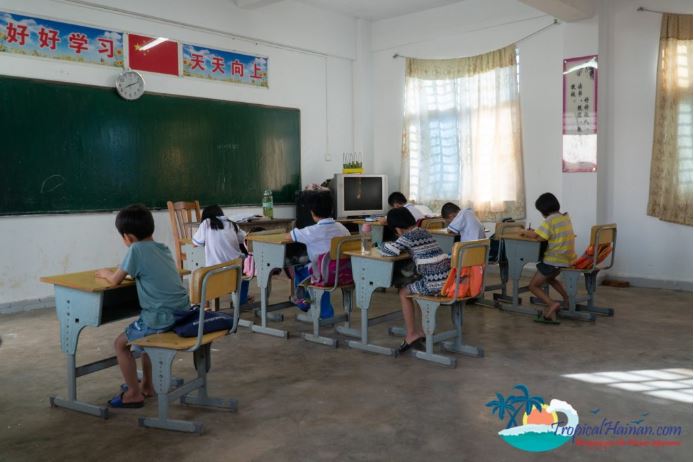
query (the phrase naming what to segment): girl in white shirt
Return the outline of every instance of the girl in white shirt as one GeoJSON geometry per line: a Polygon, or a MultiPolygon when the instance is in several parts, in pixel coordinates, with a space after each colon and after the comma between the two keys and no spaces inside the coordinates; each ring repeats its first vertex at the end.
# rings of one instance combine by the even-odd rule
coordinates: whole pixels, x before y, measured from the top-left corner
{"type": "MultiPolygon", "coordinates": [[[[225,216],[221,208],[217,205],[211,205],[203,208],[201,224],[192,239],[195,246],[205,246],[205,266],[211,266],[232,260],[245,257],[247,253],[244,243],[245,233],[231,220],[225,216]]],[[[244,279],[241,288],[241,305],[245,304],[247,300],[249,281],[244,279]]]]}

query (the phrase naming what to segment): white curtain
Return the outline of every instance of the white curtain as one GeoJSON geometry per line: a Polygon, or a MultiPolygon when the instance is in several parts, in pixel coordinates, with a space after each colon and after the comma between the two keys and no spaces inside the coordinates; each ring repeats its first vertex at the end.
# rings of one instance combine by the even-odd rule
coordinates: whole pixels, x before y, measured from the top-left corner
{"type": "Polygon", "coordinates": [[[486,221],[497,221],[504,217],[524,218],[525,210],[516,47],[512,46],[474,57],[446,60],[407,59],[402,159],[401,188],[408,197],[418,203],[425,204],[436,210],[446,201],[458,202],[462,207],[473,207],[480,218],[486,221]]]}
{"type": "Polygon", "coordinates": [[[692,226],[692,218],[692,146],[692,15],[664,14],[661,22],[660,53],[658,66],[653,144],[649,196],[647,213],[662,220],[692,226]]]}

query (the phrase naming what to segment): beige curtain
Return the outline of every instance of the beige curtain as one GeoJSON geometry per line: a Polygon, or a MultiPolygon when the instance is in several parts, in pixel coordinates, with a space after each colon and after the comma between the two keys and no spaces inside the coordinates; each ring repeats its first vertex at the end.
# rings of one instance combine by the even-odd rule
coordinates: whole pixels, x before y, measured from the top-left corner
{"type": "Polygon", "coordinates": [[[525,212],[519,95],[517,73],[516,46],[512,45],[482,55],[465,58],[442,60],[406,59],[405,111],[403,131],[401,185],[404,194],[416,202],[425,204],[436,211],[446,201],[456,202],[465,207],[472,207],[483,221],[497,221],[504,217],[524,218],[525,212]]]}
{"type": "Polygon", "coordinates": [[[656,95],[653,148],[652,154],[649,199],[647,213],[664,221],[692,225],[692,15],[664,14],[662,19],[656,95]]]}

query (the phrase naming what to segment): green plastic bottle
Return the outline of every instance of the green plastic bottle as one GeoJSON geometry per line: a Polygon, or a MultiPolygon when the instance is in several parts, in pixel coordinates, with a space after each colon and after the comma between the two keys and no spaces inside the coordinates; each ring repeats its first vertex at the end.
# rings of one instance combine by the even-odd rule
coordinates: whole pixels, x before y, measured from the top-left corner
{"type": "Polygon", "coordinates": [[[269,188],[264,191],[262,202],[263,216],[269,219],[273,219],[273,199],[272,192],[269,188]]]}

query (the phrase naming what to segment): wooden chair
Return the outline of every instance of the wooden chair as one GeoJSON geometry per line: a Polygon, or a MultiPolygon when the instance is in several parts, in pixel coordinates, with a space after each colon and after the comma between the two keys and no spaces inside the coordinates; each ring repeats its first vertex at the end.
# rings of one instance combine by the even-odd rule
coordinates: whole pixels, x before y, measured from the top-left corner
{"type": "Polygon", "coordinates": [[[344,285],[339,284],[339,274],[341,265],[346,265],[349,261],[344,255],[344,252],[349,251],[361,250],[361,240],[360,236],[332,237],[330,252],[330,260],[335,262],[335,280],[332,286],[322,286],[310,284],[308,286],[311,302],[310,308],[308,313],[313,325],[313,333],[303,333],[302,337],[307,341],[335,347],[339,344],[336,339],[325,337],[320,335],[320,325],[333,324],[346,320],[346,327],[349,328],[350,324],[352,309],[353,293],[355,287],[353,283],[344,285]],[[341,316],[323,320],[320,319],[320,307],[321,299],[324,293],[332,293],[340,288],[342,293],[345,314],[341,316]]]}
{"type": "Polygon", "coordinates": [[[446,222],[443,218],[439,218],[433,217],[435,218],[424,218],[420,220],[419,227],[429,230],[434,229],[442,229],[446,227],[446,222]]]}
{"type": "Polygon", "coordinates": [[[569,268],[562,268],[561,273],[569,299],[569,307],[559,311],[559,316],[582,319],[591,321],[595,319],[595,313],[613,317],[615,311],[611,308],[600,307],[594,306],[594,294],[597,288],[597,276],[600,271],[609,269],[613,266],[615,257],[617,232],[617,224],[604,224],[591,227],[590,242],[594,249],[593,261],[590,267],[585,269],[569,268]],[[598,250],[601,245],[611,245],[611,253],[606,262],[598,263],[598,250]],[[584,278],[587,297],[577,297],[578,281],[582,274],[584,278]]]}
{"type": "Polygon", "coordinates": [[[198,269],[192,274],[191,295],[191,302],[200,306],[216,298],[233,292],[234,320],[232,329],[203,334],[204,309],[199,310],[200,314],[197,337],[179,337],[175,332],[167,332],[144,337],[130,343],[142,347],[151,359],[153,383],[158,399],[158,418],[139,417],[140,426],[179,431],[202,433],[203,423],[192,421],[169,419],[169,402],[180,398],[180,402],[185,404],[225,409],[234,412],[237,408],[237,401],[211,398],[207,396],[207,377],[211,364],[211,345],[213,341],[236,331],[239,318],[239,293],[242,268],[235,261],[198,269]],[[194,353],[194,363],[197,373],[197,378],[184,384],[169,392],[172,380],[172,363],[178,351],[185,351],[194,353]],[[190,395],[194,390],[198,390],[196,397],[190,395]]]}
{"type": "Polygon", "coordinates": [[[182,244],[192,244],[192,237],[194,233],[192,224],[201,222],[201,209],[198,201],[190,202],[181,201],[177,202],[168,201],[167,206],[169,213],[174,241],[174,245],[176,253],[176,259],[178,267],[183,269],[183,261],[187,258],[182,249],[182,244]]]}
{"type": "Polygon", "coordinates": [[[457,362],[455,357],[434,353],[434,344],[443,341],[443,348],[447,351],[460,353],[481,358],[484,354],[482,349],[474,346],[463,344],[462,332],[463,310],[466,301],[477,297],[468,297],[458,298],[458,290],[461,280],[460,274],[463,268],[475,266],[483,266],[483,281],[480,294],[484,293],[484,282],[490,243],[488,239],[460,242],[454,243],[451,261],[451,270],[456,269],[455,292],[455,297],[415,295],[409,296],[419,304],[422,315],[422,324],[426,337],[426,351],[411,349],[411,354],[418,358],[454,368],[457,362]],[[435,335],[436,321],[436,312],[440,306],[447,306],[451,308],[451,318],[454,325],[454,330],[435,335]]]}

